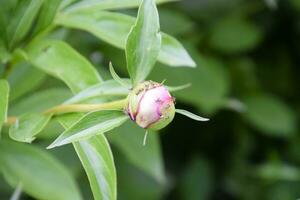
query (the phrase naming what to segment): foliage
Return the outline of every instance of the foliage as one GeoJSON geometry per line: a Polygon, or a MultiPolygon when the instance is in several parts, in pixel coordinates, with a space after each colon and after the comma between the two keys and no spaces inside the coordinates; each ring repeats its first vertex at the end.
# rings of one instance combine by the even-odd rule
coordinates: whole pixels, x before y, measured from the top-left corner
{"type": "MultiPolygon", "coordinates": [[[[0,0],[0,175],[0,199],[7,199],[22,190],[20,199],[71,200],[82,199],[131,199],[184,199],[188,200],[209,199],[295,199],[300,197],[299,139],[299,80],[299,33],[300,5],[297,0],[251,0],[186,0],[179,2],[168,0],[60,0],[0,0]],[[204,113],[212,120],[206,123],[197,123],[177,116],[170,126],[158,132],[150,132],[146,146],[142,144],[145,131],[129,120],[120,108],[131,88],[146,79],[166,83],[176,98],[177,105],[191,109],[195,112],[204,113]],[[89,113],[84,105],[108,105],[114,110],[104,110],[101,106],[89,113]],[[77,113],[64,113],[70,104],[83,105],[77,113]],[[65,110],[53,113],[52,111],[61,108],[65,110]]],[[[199,120],[207,120],[177,108],[177,112],[199,120]]]]}

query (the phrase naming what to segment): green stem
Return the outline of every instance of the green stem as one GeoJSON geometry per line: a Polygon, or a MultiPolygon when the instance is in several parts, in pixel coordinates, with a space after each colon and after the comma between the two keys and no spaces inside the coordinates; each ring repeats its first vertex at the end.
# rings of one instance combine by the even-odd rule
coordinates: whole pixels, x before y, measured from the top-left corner
{"type": "MultiPolygon", "coordinates": [[[[49,109],[43,112],[44,115],[49,115],[49,114],[53,115],[57,115],[62,114],[76,112],[87,112],[105,110],[123,110],[127,102],[127,99],[121,99],[123,100],[119,100],[106,103],[96,104],[68,104],[56,106],[49,109]]],[[[5,124],[7,125],[11,125],[15,123],[17,121],[17,117],[13,116],[9,116],[11,117],[8,117],[5,124]]]]}
{"type": "Polygon", "coordinates": [[[19,182],[13,193],[11,197],[10,196],[10,200],[19,200],[21,196],[22,192],[22,184],[20,183],[19,182]]]}
{"type": "Polygon", "coordinates": [[[106,103],[98,104],[72,104],[60,105],[49,109],[42,113],[47,114],[54,114],[54,115],[67,113],[74,112],[86,112],[104,110],[120,110],[124,108],[127,100],[125,99],[120,100],[106,103]]]}

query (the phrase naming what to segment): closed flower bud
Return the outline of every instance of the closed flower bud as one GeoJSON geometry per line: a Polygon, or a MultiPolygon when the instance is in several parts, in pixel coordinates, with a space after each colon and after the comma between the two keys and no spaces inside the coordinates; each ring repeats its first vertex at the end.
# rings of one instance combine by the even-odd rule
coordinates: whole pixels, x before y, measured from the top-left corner
{"type": "Polygon", "coordinates": [[[147,129],[158,130],[163,128],[169,124],[173,120],[175,113],[174,98],[170,94],[168,90],[161,84],[151,81],[145,81],[137,86],[129,93],[128,98],[128,102],[126,110],[131,119],[137,123],[141,127],[147,129]]]}

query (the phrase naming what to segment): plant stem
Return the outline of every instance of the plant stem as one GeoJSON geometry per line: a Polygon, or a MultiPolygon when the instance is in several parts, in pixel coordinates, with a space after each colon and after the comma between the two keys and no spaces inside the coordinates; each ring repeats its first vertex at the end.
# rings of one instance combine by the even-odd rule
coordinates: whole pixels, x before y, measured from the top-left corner
{"type": "Polygon", "coordinates": [[[47,114],[61,114],[73,112],[88,112],[93,111],[106,110],[123,109],[125,105],[126,101],[126,99],[122,99],[122,100],[115,101],[107,103],[97,104],[72,104],[60,105],[49,109],[42,113],[47,114]]]}
{"type": "MultiPolygon", "coordinates": [[[[56,115],[74,112],[87,112],[105,110],[120,110],[124,109],[125,105],[126,105],[127,99],[121,99],[123,100],[119,100],[106,103],[96,104],[68,104],[56,106],[49,109],[43,112],[44,115],[50,115],[48,114],[56,115]]],[[[9,116],[11,117],[8,117],[5,123],[7,125],[11,125],[15,123],[17,121],[17,117],[13,116],[9,116]]]]}
{"type": "Polygon", "coordinates": [[[10,200],[19,200],[21,196],[22,192],[22,184],[20,183],[19,182],[13,193],[11,197],[10,196],[10,200]]]}

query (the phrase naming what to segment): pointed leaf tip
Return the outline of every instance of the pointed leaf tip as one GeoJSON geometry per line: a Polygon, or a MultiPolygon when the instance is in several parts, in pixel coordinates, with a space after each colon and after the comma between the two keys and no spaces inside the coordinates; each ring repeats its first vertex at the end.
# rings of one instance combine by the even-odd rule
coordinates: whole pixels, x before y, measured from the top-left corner
{"type": "Polygon", "coordinates": [[[49,150],[50,149],[52,149],[56,147],[52,142],[50,145],[45,148],[49,150]]]}
{"type": "Polygon", "coordinates": [[[159,17],[158,13],[157,8],[153,0],[143,0],[139,8],[137,18],[129,33],[126,41],[125,54],[126,54],[127,68],[131,79],[134,86],[141,82],[143,82],[150,73],[154,66],[159,55],[161,48],[161,43],[162,37],[160,31],[159,17]]]}
{"type": "Polygon", "coordinates": [[[89,138],[96,135],[102,134],[115,128],[119,126],[125,122],[128,118],[123,112],[117,111],[107,110],[105,111],[98,111],[87,113],[74,124],[67,129],[51,144],[46,148],[49,149],[67,144],[89,138]]]}
{"type": "Polygon", "coordinates": [[[36,113],[27,113],[22,115],[21,115],[15,123],[11,126],[9,130],[9,134],[10,138],[16,141],[30,143],[36,138],[35,136],[41,132],[49,122],[51,119],[52,115],[44,115],[36,113]]]}
{"type": "Polygon", "coordinates": [[[188,111],[181,109],[176,109],[176,113],[178,113],[190,118],[195,120],[198,121],[209,121],[209,120],[208,118],[204,118],[194,114],[188,111]]]}
{"type": "Polygon", "coordinates": [[[187,83],[187,84],[176,86],[166,86],[169,91],[172,92],[173,92],[186,89],[187,88],[191,87],[192,84],[191,83],[187,83]]]}
{"type": "Polygon", "coordinates": [[[127,88],[129,88],[132,86],[123,80],[122,79],[116,72],[114,69],[113,64],[112,66],[112,62],[109,62],[109,70],[113,79],[118,83],[123,86],[127,88]]]}

